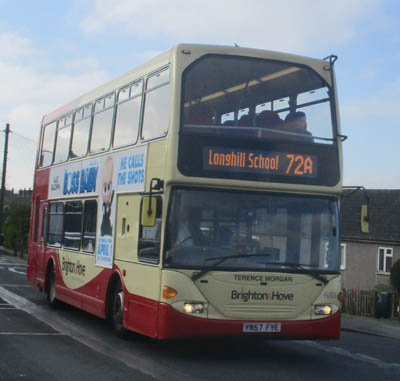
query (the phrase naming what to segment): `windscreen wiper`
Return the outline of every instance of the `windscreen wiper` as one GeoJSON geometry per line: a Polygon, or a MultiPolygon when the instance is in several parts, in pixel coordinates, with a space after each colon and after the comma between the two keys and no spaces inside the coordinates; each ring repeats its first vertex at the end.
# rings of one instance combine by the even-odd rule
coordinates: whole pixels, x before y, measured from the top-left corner
{"type": "Polygon", "coordinates": [[[315,279],[320,281],[324,283],[325,285],[329,283],[329,280],[324,276],[320,274],[316,271],[312,269],[308,269],[304,267],[304,265],[292,262],[282,262],[281,265],[285,265],[293,268],[299,270],[304,271],[315,279]]]}
{"type": "Polygon", "coordinates": [[[214,268],[228,259],[240,258],[251,257],[263,257],[270,256],[270,254],[266,253],[262,254],[240,254],[225,256],[215,257],[205,258],[204,261],[210,261],[215,260],[218,262],[215,262],[213,268],[202,269],[202,270],[198,272],[193,274],[191,278],[194,281],[198,279],[204,275],[208,272],[214,269],[214,268]]]}
{"type": "MultiPolygon", "coordinates": [[[[211,269],[210,268],[204,269],[198,272],[193,274],[191,278],[194,281],[198,279],[207,273],[212,270],[217,266],[225,261],[225,260],[234,258],[253,257],[261,257],[270,256],[270,254],[243,254],[239,255],[232,255],[228,256],[214,257],[206,258],[205,261],[217,260],[217,261],[211,269]]],[[[325,284],[325,285],[329,283],[328,279],[314,270],[305,268],[304,265],[296,263],[290,262],[274,262],[263,262],[264,264],[268,264],[278,266],[288,266],[298,270],[304,271],[315,279],[320,281],[325,284]]]]}

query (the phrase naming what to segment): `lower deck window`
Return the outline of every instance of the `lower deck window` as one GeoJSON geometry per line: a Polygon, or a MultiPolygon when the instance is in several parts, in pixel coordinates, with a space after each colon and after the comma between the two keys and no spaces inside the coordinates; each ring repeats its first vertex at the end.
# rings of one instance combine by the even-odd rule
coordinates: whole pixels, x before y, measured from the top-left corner
{"type": "Polygon", "coordinates": [[[68,248],[78,250],[80,249],[81,238],[82,224],[82,202],[78,201],[71,201],[65,203],[64,224],[64,235],[63,244],[65,248],[68,248]]]}
{"type": "Polygon", "coordinates": [[[62,240],[63,226],[64,205],[61,202],[51,203],[49,217],[49,221],[48,242],[47,240],[48,245],[57,247],[61,247],[62,240]]]}
{"type": "Polygon", "coordinates": [[[83,236],[82,234],[82,250],[86,252],[93,253],[94,251],[96,239],[96,231],[97,209],[97,200],[89,200],[85,202],[84,209],[83,236]]]}
{"type": "MultiPolygon", "coordinates": [[[[139,261],[144,262],[155,263],[159,263],[161,233],[162,217],[161,213],[162,207],[162,201],[161,197],[156,197],[157,202],[156,211],[156,218],[155,225],[151,227],[140,226],[139,235],[139,244],[138,255],[139,261]]],[[[142,206],[143,209],[143,203],[142,206]]]]}

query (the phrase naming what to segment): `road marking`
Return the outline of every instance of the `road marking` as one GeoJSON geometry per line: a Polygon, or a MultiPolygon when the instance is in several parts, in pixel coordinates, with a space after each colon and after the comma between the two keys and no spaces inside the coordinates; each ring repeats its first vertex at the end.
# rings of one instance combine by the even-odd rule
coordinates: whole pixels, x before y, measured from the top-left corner
{"type": "Polygon", "coordinates": [[[2,258],[4,259],[0,259],[0,265],[5,266],[13,265],[22,266],[26,266],[27,268],[27,264],[22,261],[6,259],[2,258]]]}
{"type": "Polygon", "coordinates": [[[333,353],[356,360],[366,362],[377,366],[381,368],[388,369],[400,369],[400,363],[388,363],[376,358],[366,355],[359,353],[353,353],[347,350],[337,347],[328,347],[324,345],[320,344],[316,342],[306,341],[297,341],[297,343],[310,346],[315,348],[319,350],[322,350],[326,352],[333,353]]]}
{"type": "MultiPolygon", "coordinates": [[[[70,322],[55,311],[43,308],[22,297],[15,294],[0,286],[0,297],[5,301],[13,305],[18,309],[22,310],[48,325],[62,335],[72,337],[77,341],[93,350],[105,356],[121,362],[127,366],[156,379],[161,379],[165,378],[165,374],[169,374],[171,371],[170,367],[159,364],[155,367],[154,361],[136,354],[131,351],[127,351],[111,345],[106,342],[101,340],[83,328],[70,322]]],[[[191,375],[178,370],[174,370],[174,380],[181,381],[186,381],[192,379],[191,375]]]]}
{"type": "Polygon", "coordinates": [[[0,336],[22,336],[66,336],[60,333],[41,333],[25,332],[27,333],[21,332],[0,332],[0,336]]]}
{"type": "Polygon", "coordinates": [[[18,268],[22,266],[17,266],[19,267],[10,267],[7,269],[11,272],[23,275],[26,275],[26,270],[22,270],[22,271],[18,268]]]}

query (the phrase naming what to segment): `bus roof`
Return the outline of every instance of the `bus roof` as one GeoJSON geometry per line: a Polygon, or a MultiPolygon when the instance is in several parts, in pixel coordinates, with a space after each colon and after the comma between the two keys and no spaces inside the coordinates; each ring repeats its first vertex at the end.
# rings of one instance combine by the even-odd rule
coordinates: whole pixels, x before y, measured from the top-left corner
{"type": "MultiPolygon", "coordinates": [[[[206,54],[217,54],[247,56],[259,58],[268,58],[281,61],[285,61],[302,64],[306,64],[323,74],[329,74],[320,72],[321,62],[327,62],[323,60],[311,58],[303,56],[280,52],[234,46],[209,45],[199,44],[177,44],[167,51],[155,57],[122,75],[104,84],[47,114],[43,117],[42,124],[44,126],[78,108],[92,102],[97,99],[117,89],[158,69],[174,60],[174,56],[179,52],[184,52],[196,57],[200,57],[206,54]]],[[[330,83],[330,78],[326,76],[326,80],[330,83]]]]}
{"type": "Polygon", "coordinates": [[[64,105],[44,116],[42,123],[42,125],[46,125],[51,122],[74,110],[91,102],[123,86],[136,79],[138,79],[151,72],[169,63],[172,48],[170,50],[159,55],[146,62],[124,74],[108,82],[64,105]]]}

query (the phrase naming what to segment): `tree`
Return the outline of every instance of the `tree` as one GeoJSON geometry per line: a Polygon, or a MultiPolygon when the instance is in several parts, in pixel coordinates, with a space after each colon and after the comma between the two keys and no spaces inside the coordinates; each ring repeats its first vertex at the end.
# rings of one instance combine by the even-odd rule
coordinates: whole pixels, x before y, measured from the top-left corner
{"type": "Polygon", "coordinates": [[[21,258],[25,249],[26,251],[27,246],[29,230],[30,206],[23,203],[18,202],[14,202],[9,205],[6,211],[3,226],[4,242],[5,246],[14,250],[14,254],[17,255],[19,251],[21,258]]]}
{"type": "Polygon", "coordinates": [[[391,269],[390,278],[391,283],[395,290],[400,294],[400,259],[393,264],[393,265],[391,269]]]}

